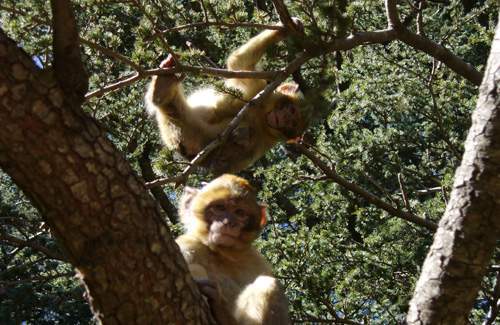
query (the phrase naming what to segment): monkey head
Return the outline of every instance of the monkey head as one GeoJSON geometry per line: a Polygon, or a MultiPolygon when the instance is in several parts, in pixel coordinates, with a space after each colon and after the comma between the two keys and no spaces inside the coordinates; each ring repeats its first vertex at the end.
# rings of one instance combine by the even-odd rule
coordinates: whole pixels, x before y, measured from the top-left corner
{"type": "Polygon", "coordinates": [[[307,103],[297,84],[293,83],[283,83],[275,90],[275,100],[266,114],[266,121],[271,133],[278,139],[289,140],[299,137],[306,129],[310,119],[312,109],[307,103]]]}
{"type": "Polygon", "coordinates": [[[187,233],[195,235],[206,245],[214,249],[226,248],[231,249],[241,249],[249,246],[255,240],[266,223],[265,208],[257,203],[255,190],[245,179],[229,174],[225,174],[210,182],[200,189],[186,188],[181,201],[181,220],[187,229],[187,233]]]}

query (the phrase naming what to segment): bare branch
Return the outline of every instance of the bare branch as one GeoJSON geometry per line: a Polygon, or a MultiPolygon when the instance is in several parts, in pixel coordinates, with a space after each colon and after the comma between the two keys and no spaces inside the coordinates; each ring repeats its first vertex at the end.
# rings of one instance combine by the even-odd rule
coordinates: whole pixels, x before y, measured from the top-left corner
{"type": "Polygon", "coordinates": [[[7,234],[3,232],[0,232],[0,241],[3,241],[9,245],[21,248],[28,247],[43,254],[52,259],[64,261],[66,260],[63,257],[55,251],[49,249],[38,242],[33,238],[29,240],[23,240],[13,236],[7,234]]]}
{"type": "Polygon", "coordinates": [[[303,36],[303,33],[299,30],[298,30],[289,13],[288,10],[282,0],[274,0],[272,1],[277,12],[283,25],[284,25],[286,30],[295,36],[303,36]]]}
{"type": "Polygon", "coordinates": [[[56,77],[63,91],[79,103],[83,102],[84,96],[88,89],[88,76],[81,59],[80,46],[77,26],[72,6],[70,0],[51,0],[52,14],[53,12],[52,25],[54,30],[53,37],[54,65],[56,77]]]}
{"type": "Polygon", "coordinates": [[[326,52],[340,51],[344,51],[349,50],[361,45],[375,44],[379,44],[389,42],[395,40],[397,35],[395,29],[387,29],[378,31],[357,33],[344,38],[338,38],[331,42],[326,44],[326,52]]]}
{"type": "Polygon", "coordinates": [[[121,78],[117,81],[109,85],[103,87],[97,90],[89,92],[85,96],[85,100],[88,100],[94,97],[100,97],[106,94],[124,87],[131,84],[139,80],[145,78],[149,75],[146,73],[141,74],[139,73],[133,73],[133,74],[125,76],[121,78]]]}
{"type": "Polygon", "coordinates": [[[396,30],[396,38],[401,41],[414,48],[424,52],[441,61],[452,70],[474,84],[479,86],[483,77],[482,73],[478,72],[471,64],[467,63],[440,44],[436,43],[422,35],[415,34],[404,27],[399,20],[399,17],[395,0],[385,0],[386,10],[389,28],[396,30]]]}
{"type": "Polygon", "coordinates": [[[500,309],[500,271],[497,271],[496,281],[492,295],[491,299],[489,299],[490,307],[487,315],[482,325],[493,325],[499,313],[500,309]]]}
{"type": "Polygon", "coordinates": [[[232,23],[226,22],[214,22],[208,21],[206,22],[200,22],[187,24],[174,27],[170,28],[157,32],[152,36],[153,38],[158,37],[159,34],[164,34],[178,31],[191,28],[200,28],[213,26],[217,27],[234,28],[244,27],[262,29],[266,29],[283,30],[284,26],[253,23],[239,22],[232,23]]]}
{"type": "Polygon", "coordinates": [[[272,79],[283,71],[232,71],[224,69],[204,67],[187,66],[180,64],[172,68],[168,69],[162,68],[153,69],[149,70],[145,70],[124,76],[112,83],[97,90],[88,93],[85,97],[86,100],[95,97],[99,97],[111,92],[129,85],[139,80],[155,75],[165,75],[178,73],[189,72],[196,74],[202,74],[219,76],[227,78],[265,79],[267,80],[272,79]]]}
{"type": "Polygon", "coordinates": [[[135,70],[141,73],[144,69],[142,67],[123,55],[103,46],[102,46],[98,44],[82,38],[79,38],[80,42],[95,50],[96,50],[108,56],[109,57],[116,59],[127,65],[131,67],[135,70]]]}
{"type": "Polygon", "coordinates": [[[397,175],[401,193],[403,200],[405,206],[408,211],[411,212],[411,208],[408,200],[405,187],[403,182],[402,175],[403,174],[399,173],[397,175]]]}
{"type": "Polygon", "coordinates": [[[437,228],[437,224],[419,217],[411,213],[406,212],[392,206],[366,190],[353,183],[352,183],[338,175],[335,170],[329,167],[311,151],[301,144],[294,144],[295,147],[312,161],[315,166],[322,170],[323,173],[333,181],[352,192],[358,194],[369,202],[389,213],[391,215],[424,227],[431,231],[435,231],[437,228]]]}

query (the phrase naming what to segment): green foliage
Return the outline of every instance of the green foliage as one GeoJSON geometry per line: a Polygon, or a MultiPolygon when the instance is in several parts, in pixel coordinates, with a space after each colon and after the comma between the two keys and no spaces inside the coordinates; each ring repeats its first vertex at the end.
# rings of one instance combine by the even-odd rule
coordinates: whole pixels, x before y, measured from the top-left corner
{"type": "MultiPolygon", "coordinates": [[[[317,118],[307,136],[323,159],[340,175],[394,206],[436,222],[443,214],[455,172],[463,152],[463,144],[477,98],[478,88],[429,56],[398,42],[361,46],[345,52],[329,53],[310,61],[301,68],[302,84],[313,90],[306,94],[314,99],[317,118]],[[409,205],[404,205],[398,173],[402,181],[409,205]]],[[[267,204],[270,223],[257,244],[273,264],[290,300],[292,318],[307,323],[344,318],[362,323],[369,319],[370,324],[396,324],[404,319],[410,297],[432,237],[430,232],[386,213],[326,178],[310,161],[287,146],[279,145],[242,174],[260,189],[260,199],[267,204]]],[[[258,31],[252,28],[192,27],[163,33],[161,39],[156,32],[191,23],[206,21],[276,23],[278,18],[267,1],[175,1],[141,0],[140,6],[124,1],[74,0],[82,38],[120,53],[145,69],[155,68],[171,49],[180,56],[184,64],[224,68],[227,54],[258,31]]],[[[85,324],[93,321],[69,266],[28,247],[20,248],[2,239],[0,247],[0,324],[37,323],[85,324]]],[[[147,80],[141,80],[102,97],[90,99],[83,108],[108,129],[109,136],[140,174],[140,160],[147,145],[154,149],[147,155],[158,174],[174,177],[187,166],[177,155],[162,148],[154,121],[145,111],[142,98],[147,80]]],[[[498,13],[496,1],[488,0],[467,11],[459,0],[447,2],[428,2],[423,11],[425,36],[446,47],[481,71],[485,65],[498,13]]],[[[384,29],[388,25],[381,1],[304,1],[287,3],[290,13],[303,21],[307,38],[318,44],[354,33],[384,29]]],[[[51,66],[50,2],[38,0],[3,0],[0,9],[1,27],[44,67],[51,66]]],[[[35,235],[38,242],[56,252],[56,245],[46,228],[40,228],[41,217],[14,185],[2,174],[0,190],[1,233],[27,240],[35,235]]],[[[135,72],[129,65],[92,47],[84,46],[84,61],[90,75],[90,89],[96,90],[135,72]]],[[[289,40],[271,49],[262,64],[264,70],[282,69],[299,51],[298,43],[289,40]]],[[[493,286],[493,273],[484,279],[484,288],[471,315],[471,323],[479,323],[488,311],[487,290],[493,286]]],[[[184,82],[187,93],[202,84],[220,85],[222,81],[198,75],[188,75],[184,82]]],[[[416,31],[416,10],[405,2],[399,4],[401,18],[410,30],[416,31]]],[[[182,189],[169,185],[163,188],[169,201],[177,202],[182,189]]],[[[211,176],[204,170],[189,179],[189,185],[197,186],[211,176]]],[[[179,225],[174,225],[175,233],[180,231],[179,225]]]]}

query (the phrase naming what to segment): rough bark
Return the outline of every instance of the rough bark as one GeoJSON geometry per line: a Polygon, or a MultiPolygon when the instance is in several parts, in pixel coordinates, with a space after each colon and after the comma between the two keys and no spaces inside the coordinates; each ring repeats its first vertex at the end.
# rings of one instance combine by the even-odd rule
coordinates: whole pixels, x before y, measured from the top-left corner
{"type": "Polygon", "coordinates": [[[433,244],[424,263],[421,275],[416,287],[407,318],[408,324],[467,324],[467,318],[478,292],[481,279],[485,274],[497,241],[500,236],[500,102],[499,94],[500,66],[500,23],[497,28],[484,78],[480,90],[480,96],[472,118],[472,125],[465,144],[465,152],[460,166],[456,173],[450,201],[436,233],[433,244]]]}
{"type": "Polygon", "coordinates": [[[31,199],[44,217],[65,252],[67,259],[77,268],[86,288],[96,318],[106,324],[205,324],[210,319],[207,308],[187,270],[185,263],[164,222],[160,217],[157,205],[148,195],[143,183],[134,173],[124,158],[107,139],[106,133],[71,100],[67,99],[53,76],[38,70],[30,59],[0,28],[0,166],[31,199]]]}

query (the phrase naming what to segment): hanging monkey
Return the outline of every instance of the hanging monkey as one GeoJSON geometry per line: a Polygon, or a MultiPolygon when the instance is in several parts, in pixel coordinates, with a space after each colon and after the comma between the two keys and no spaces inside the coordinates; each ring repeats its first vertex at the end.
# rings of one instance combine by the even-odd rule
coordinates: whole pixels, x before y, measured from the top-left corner
{"type": "MultiPolygon", "coordinates": [[[[233,119],[243,106],[266,86],[266,81],[261,79],[253,79],[233,78],[226,80],[226,86],[234,88],[242,92],[242,98],[238,98],[233,95],[219,92],[212,88],[203,88],[196,91],[186,98],[183,89],[180,77],[173,74],[153,77],[146,94],[145,99],[149,111],[155,114],[163,142],[169,149],[177,151],[190,161],[209,143],[225,130],[229,123],[233,119]]],[[[240,124],[233,132],[228,140],[208,156],[202,164],[217,175],[227,172],[235,173],[244,169],[252,164],[278,142],[296,138],[304,132],[308,124],[311,110],[295,83],[283,83],[258,107],[252,107],[240,124]]],[[[257,64],[269,46],[284,39],[286,35],[283,30],[266,30],[254,37],[232,53],[227,60],[227,69],[233,71],[255,71],[257,64]]],[[[160,63],[160,68],[171,68],[175,66],[175,59],[170,55],[160,63]]],[[[297,27],[302,29],[302,23],[297,19],[293,19],[297,27]]]]}
{"type": "Polygon", "coordinates": [[[257,203],[255,191],[245,179],[233,175],[225,174],[212,181],[200,189],[186,188],[180,202],[179,215],[187,231],[176,240],[188,264],[191,274],[199,284],[201,291],[208,297],[215,319],[222,325],[258,325],[267,324],[272,325],[289,324],[287,299],[276,278],[272,276],[271,267],[261,254],[252,246],[252,242],[256,239],[266,222],[265,209],[257,203]]]}

